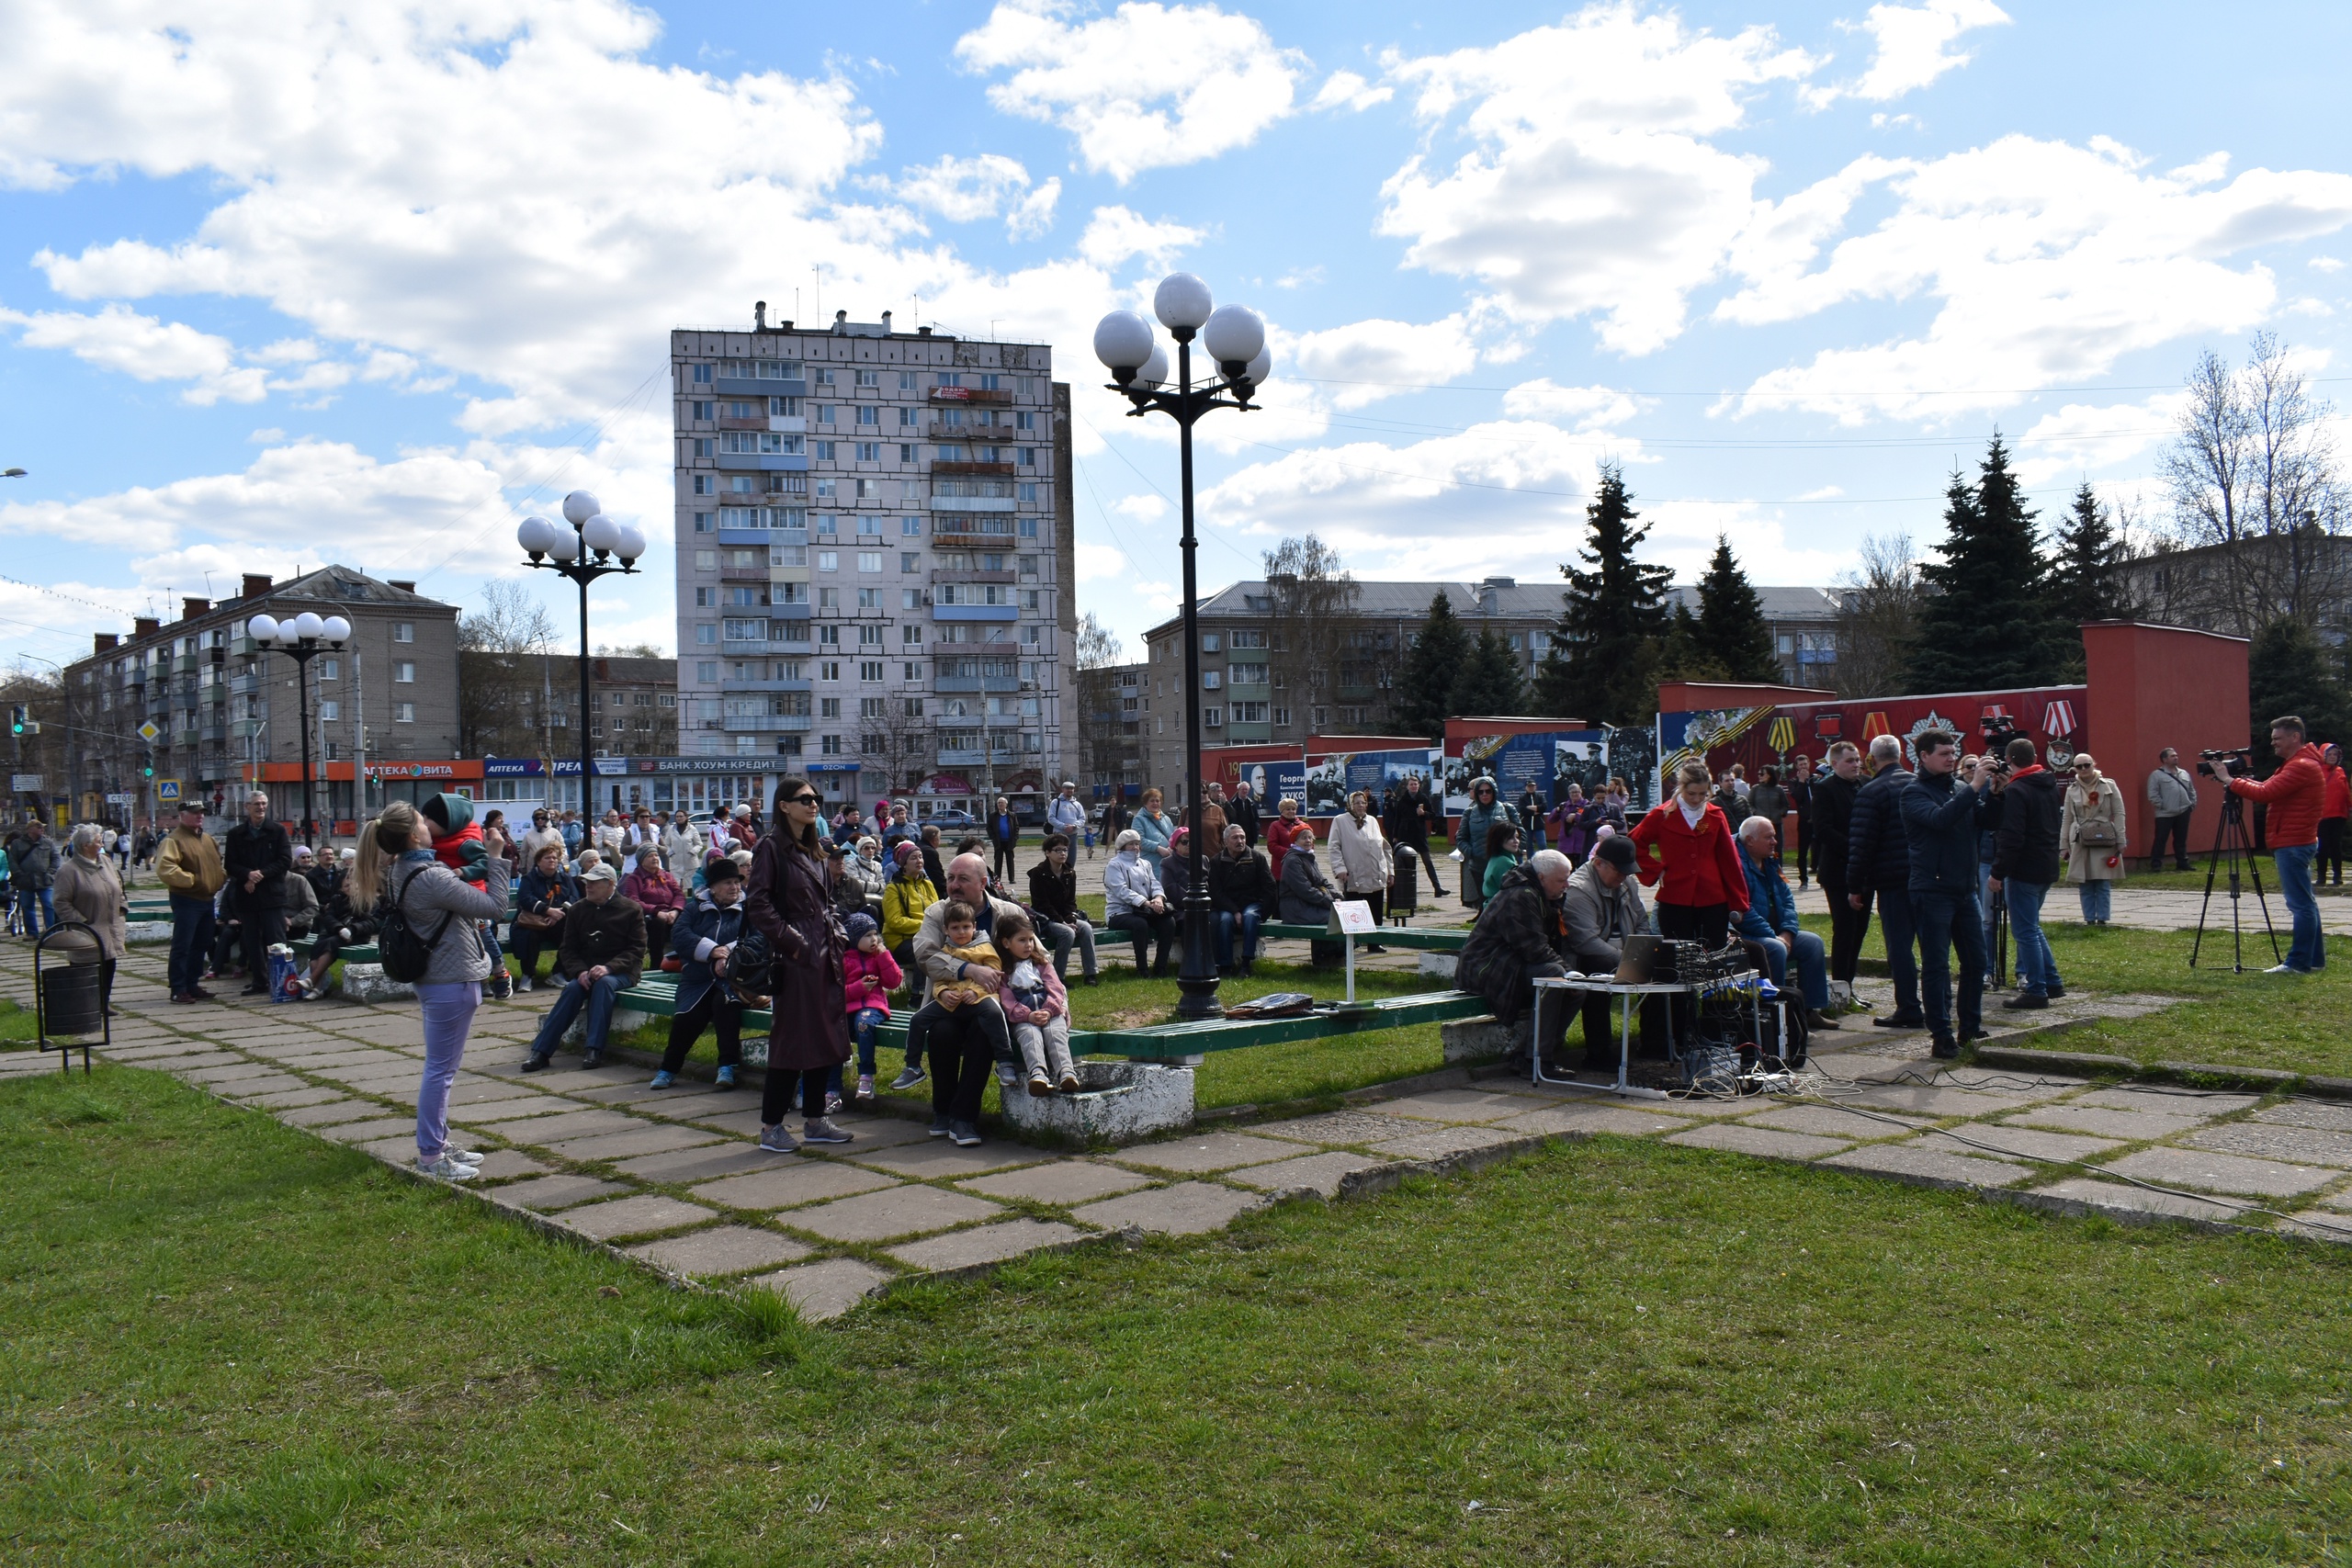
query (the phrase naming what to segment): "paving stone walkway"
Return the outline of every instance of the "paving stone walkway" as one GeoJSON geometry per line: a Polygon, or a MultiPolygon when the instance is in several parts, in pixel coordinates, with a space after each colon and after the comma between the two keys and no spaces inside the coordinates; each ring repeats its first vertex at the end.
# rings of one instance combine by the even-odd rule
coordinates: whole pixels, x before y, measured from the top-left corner
{"type": "MultiPolygon", "coordinates": [[[[452,1098],[452,1123],[467,1145],[483,1150],[481,1197],[684,1279],[744,1281],[781,1292],[812,1320],[835,1316],[899,1277],[985,1268],[1024,1254],[1120,1234],[1197,1235],[1281,1198],[1358,1196],[1419,1172],[1464,1168],[1551,1138],[1611,1134],[2012,1196],[2049,1208],[2280,1229],[2318,1239],[2352,1242],[2352,1103],[2141,1086],[2098,1088],[2077,1077],[1937,1067],[1923,1035],[1873,1031],[1860,1018],[1821,1043],[1799,1094],[1738,1100],[1616,1100],[1493,1075],[1317,1114],[1216,1126],[1105,1154],[1065,1155],[998,1138],[968,1150],[928,1138],[923,1123],[888,1114],[844,1117],[854,1144],[784,1157],[757,1150],[758,1092],[686,1085],[654,1092],[641,1066],[581,1070],[568,1052],[548,1073],[525,1077],[519,1065],[548,994],[484,1006],[452,1098]]],[[[422,1036],[414,1004],[168,1004],[160,956],[133,952],[119,977],[112,1061],[168,1071],[222,1098],[399,1165],[411,1164],[422,1036]]],[[[0,994],[30,1007],[30,954],[15,942],[0,947],[0,994]]],[[[2129,1018],[2167,1006],[2163,997],[2069,998],[2072,1013],[2129,1018]]],[[[0,1055],[0,1077],[57,1069],[30,1051],[0,1055]]]]}

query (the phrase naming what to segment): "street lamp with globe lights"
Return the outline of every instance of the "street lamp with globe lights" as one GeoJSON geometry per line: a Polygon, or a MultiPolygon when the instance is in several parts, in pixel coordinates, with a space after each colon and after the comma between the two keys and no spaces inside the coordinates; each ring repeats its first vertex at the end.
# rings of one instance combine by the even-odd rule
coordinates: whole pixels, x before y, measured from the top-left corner
{"type": "Polygon", "coordinates": [[[266,614],[254,615],[247,623],[246,631],[261,650],[275,650],[293,659],[298,667],[298,706],[300,739],[302,801],[301,838],[304,844],[315,847],[315,824],[312,803],[312,766],[307,672],[308,661],[322,653],[341,650],[353,635],[350,622],[340,615],[323,617],[306,610],[282,621],[266,614]]]}
{"type": "Polygon", "coordinates": [[[588,606],[589,584],[607,574],[636,574],[635,563],[648,547],[645,536],[636,525],[618,522],[604,513],[594,493],[576,490],[563,498],[561,524],[538,515],[526,516],[517,528],[517,540],[534,569],[556,570],[578,584],[581,636],[579,719],[582,807],[583,820],[593,825],[593,747],[591,738],[592,700],[588,606]]]}
{"type": "Polygon", "coordinates": [[[1182,912],[1183,957],[1180,976],[1179,1017],[1190,1020],[1219,1016],[1212,911],[1206,886],[1203,821],[1202,741],[1192,426],[1208,411],[1222,407],[1255,412],[1252,399],[1270,376],[1272,360],[1261,319],[1240,305],[1215,306],[1208,286],[1194,275],[1178,272],[1162,280],[1155,293],[1154,313],[1177,344],[1174,385],[1170,386],[1168,352],[1156,343],[1151,323],[1137,312],[1120,310],[1103,316],[1094,333],[1095,353],[1113,377],[1112,389],[1130,399],[1132,418],[1162,412],[1178,423],[1180,439],[1185,748],[1189,886],[1182,912]],[[1192,347],[1197,338],[1218,373],[1195,388],[1192,367],[1192,347]]]}

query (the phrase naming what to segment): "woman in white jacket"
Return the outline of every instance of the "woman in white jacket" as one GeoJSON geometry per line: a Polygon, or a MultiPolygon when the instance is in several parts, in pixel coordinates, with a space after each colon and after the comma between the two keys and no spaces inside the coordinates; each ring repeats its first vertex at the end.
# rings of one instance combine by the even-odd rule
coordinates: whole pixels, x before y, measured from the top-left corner
{"type": "MultiPolygon", "coordinates": [[[[1382,831],[1377,818],[1370,814],[1368,794],[1359,790],[1347,796],[1346,812],[1335,819],[1329,837],[1332,873],[1344,897],[1367,901],[1375,924],[1385,920],[1385,897],[1394,879],[1394,854],[1382,831]]],[[[1382,952],[1378,944],[1366,944],[1363,952],[1382,952]]]]}

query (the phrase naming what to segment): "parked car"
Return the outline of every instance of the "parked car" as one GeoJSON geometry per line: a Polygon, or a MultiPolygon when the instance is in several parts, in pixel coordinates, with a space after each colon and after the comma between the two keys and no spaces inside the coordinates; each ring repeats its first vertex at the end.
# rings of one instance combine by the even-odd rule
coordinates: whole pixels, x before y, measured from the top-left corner
{"type": "Polygon", "coordinates": [[[978,829],[980,826],[980,820],[970,813],[951,808],[935,812],[921,819],[921,825],[939,826],[944,837],[952,829],[978,829]]]}

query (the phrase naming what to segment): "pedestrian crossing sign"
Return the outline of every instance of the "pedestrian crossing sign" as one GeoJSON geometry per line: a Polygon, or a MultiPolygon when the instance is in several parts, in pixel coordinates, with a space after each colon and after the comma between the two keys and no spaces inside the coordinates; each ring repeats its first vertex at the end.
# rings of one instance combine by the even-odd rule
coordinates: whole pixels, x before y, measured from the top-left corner
{"type": "Polygon", "coordinates": [[[179,781],[172,779],[157,779],[154,784],[158,802],[175,802],[179,798],[180,791],[179,781]]]}

